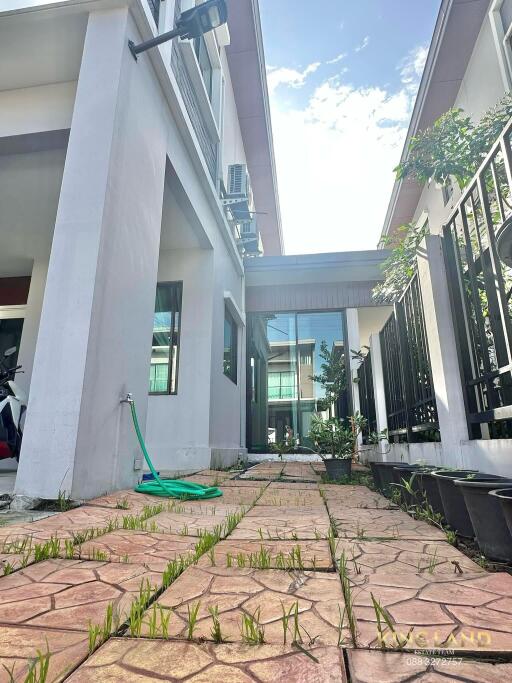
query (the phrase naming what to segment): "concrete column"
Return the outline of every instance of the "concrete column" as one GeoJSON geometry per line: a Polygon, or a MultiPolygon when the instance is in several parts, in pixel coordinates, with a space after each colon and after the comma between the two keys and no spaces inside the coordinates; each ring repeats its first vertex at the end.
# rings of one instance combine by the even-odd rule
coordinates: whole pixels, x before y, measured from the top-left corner
{"type": "MultiPolygon", "coordinates": [[[[379,333],[373,333],[370,337],[370,348],[372,367],[373,385],[375,404],[377,433],[388,429],[386,401],[381,348],[379,333]]],[[[379,444],[379,451],[382,456],[389,451],[389,445],[387,441],[381,441],[379,444]]]]}
{"type": "Polygon", "coordinates": [[[429,235],[423,241],[417,254],[418,273],[422,296],[426,330],[427,334],[443,453],[445,464],[459,467],[463,465],[461,449],[461,443],[469,438],[461,377],[458,360],[457,347],[448,290],[447,278],[442,250],[442,241],[440,236],[429,235]]]}
{"type": "Polygon", "coordinates": [[[21,341],[18,359],[18,363],[23,366],[23,374],[18,375],[16,381],[25,392],[29,395],[36,346],[48,269],[48,261],[39,260],[34,262],[32,272],[21,341]]]}
{"type": "Polygon", "coordinates": [[[128,38],[139,39],[127,8],[92,12],[89,18],[58,208],[31,385],[31,395],[15,493],[55,499],[60,489],[76,499],[89,498],[111,489],[133,486],[137,478],[134,462],[141,458],[133,433],[128,408],[118,401],[129,391],[135,395],[142,427],[146,420],[149,364],[159,249],[166,156],[166,129],[160,92],[147,58],[134,62],[127,46],[128,38]]]}

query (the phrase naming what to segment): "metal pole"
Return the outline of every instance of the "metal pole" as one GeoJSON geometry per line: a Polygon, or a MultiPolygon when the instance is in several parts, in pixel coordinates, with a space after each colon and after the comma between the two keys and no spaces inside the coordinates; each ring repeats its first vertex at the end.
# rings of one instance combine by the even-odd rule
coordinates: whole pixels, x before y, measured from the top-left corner
{"type": "Polygon", "coordinates": [[[177,28],[174,29],[137,45],[136,46],[132,40],[128,41],[129,48],[135,60],[137,61],[137,55],[174,38],[180,36],[181,30],[177,28]]]}

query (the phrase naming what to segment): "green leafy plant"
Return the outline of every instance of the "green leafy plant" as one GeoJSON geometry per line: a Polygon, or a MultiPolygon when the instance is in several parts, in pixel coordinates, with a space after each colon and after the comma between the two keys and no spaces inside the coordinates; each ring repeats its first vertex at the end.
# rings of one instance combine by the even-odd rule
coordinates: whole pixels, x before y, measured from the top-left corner
{"type": "Polygon", "coordinates": [[[212,622],[211,635],[213,641],[218,644],[226,642],[226,641],[222,633],[219,616],[219,610],[218,606],[209,606],[208,610],[212,618],[212,622]]]}
{"type": "Polygon", "coordinates": [[[277,455],[282,460],[284,455],[291,453],[293,453],[294,449],[294,444],[289,442],[285,440],[281,440],[274,443],[269,443],[269,448],[270,452],[277,455]]]}
{"type": "Polygon", "coordinates": [[[351,459],[357,455],[357,447],[358,439],[367,422],[366,418],[357,413],[346,420],[342,420],[335,417],[324,419],[320,416],[316,414],[312,416],[309,438],[314,442],[315,449],[323,460],[330,458],[337,459],[351,459]]]}
{"type": "Polygon", "coordinates": [[[411,627],[409,631],[404,637],[396,631],[393,621],[389,613],[374,596],[371,592],[371,598],[377,621],[378,638],[382,649],[392,649],[403,650],[409,642],[414,627],[411,627]],[[389,647],[387,644],[384,627],[384,623],[389,630],[392,636],[392,642],[394,643],[394,647],[389,647]]]}
{"type": "Polygon", "coordinates": [[[352,588],[349,576],[348,563],[345,552],[342,552],[338,562],[338,572],[340,577],[342,590],[345,606],[342,614],[340,614],[339,635],[338,640],[342,639],[342,635],[346,616],[346,618],[351,636],[353,647],[358,648],[358,632],[356,615],[353,608],[354,604],[354,598],[352,592],[352,588]]]}

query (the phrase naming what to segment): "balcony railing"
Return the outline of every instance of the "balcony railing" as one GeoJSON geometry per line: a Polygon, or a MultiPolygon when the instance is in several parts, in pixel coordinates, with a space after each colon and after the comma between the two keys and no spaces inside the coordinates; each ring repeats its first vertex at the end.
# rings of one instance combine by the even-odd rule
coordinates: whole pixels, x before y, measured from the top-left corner
{"type": "Polygon", "coordinates": [[[384,326],[380,334],[389,434],[397,440],[418,441],[439,441],[439,435],[436,404],[420,287],[418,275],[415,274],[401,298],[395,305],[395,310],[384,326]]]}
{"type": "Polygon", "coordinates": [[[497,141],[463,194],[444,228],[444,249],[465,397],[469,429],[472,438],[493,437],[512,437],[512,320],[512,269],[500,259],[497,236],[505,221],[512,217],[512,157],[511,146],[512,120],[497,141]]]}
{"type": "Polygon", "coordinates": [[[377,431],[376,415],[374,394],[373,381],[372,362],[371,353],[368,353],[358,369],[358,381],[360,410],[361,414],[366,418],[367,424],[362,434],[364,443],[368,443],[369,435],[377,431]]]}
{"type": "MultiPolygon", "coordinates": [[[[171,66],[179,87],[189,117],[211,177],[215,185],[217,180],[218,166],[218,143],[212,138],[202,112],[195,90],[194,86],[181,53],[177,39],[174,39],[172,49],[171,66]]],[[[176,0],[175,5],[175,19],[181,14],[181,0],[176,0]]]]}

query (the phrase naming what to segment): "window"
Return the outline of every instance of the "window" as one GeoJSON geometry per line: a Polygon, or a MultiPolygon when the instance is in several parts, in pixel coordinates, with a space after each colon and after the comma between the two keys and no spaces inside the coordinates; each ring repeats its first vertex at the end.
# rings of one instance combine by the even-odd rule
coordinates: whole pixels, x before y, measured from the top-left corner
{"type": "Polygon", "coordinates": [[[181,317],[182,295],[182,282],[177,283],[162,283],[157,285],[150,373],[150,386],[149,390],[151,394],[177,394],[177,388],[181,317]]]}
{"type": "Polygon", "coordinates": [[[237,382],[237,370],[238,342],[238,331],[237,326],[231,314],[227,308],[225,308],[224,335],[224,374],[236,384],[237,382]]]}
{"type": "Polygon", "coordinates": [[[194,48],[206,90],[208,94],[208,97],[211,102],[213,89],[213,68],[205,41],[203,36],[202,36],[194,40],[194,48]]]}

